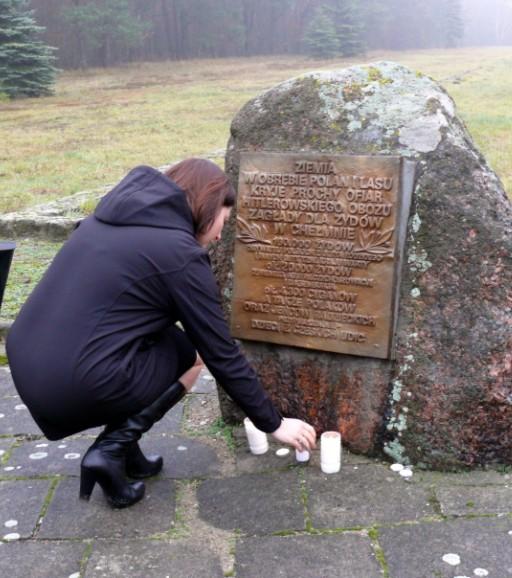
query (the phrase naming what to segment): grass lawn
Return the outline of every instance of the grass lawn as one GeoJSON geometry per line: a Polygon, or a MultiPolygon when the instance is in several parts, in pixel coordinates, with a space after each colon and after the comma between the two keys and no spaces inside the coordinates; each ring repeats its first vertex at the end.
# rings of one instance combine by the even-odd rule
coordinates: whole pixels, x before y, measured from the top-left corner
{"type": "MultiPolygon", "coordinates": [[[[439,80],[456,101],[459,111],[479,147],[503,181],[508,191],[512,193],[512,47],[384,53],[373,53],[362,59],[316,61],[295,57],[207,60],[136,64],[112,69],[62,73],[53,97],[0,103],[0,212],[7,212],[118,181],[129,169],[138,164],[157,166],[194,155],[209,155],[222,165],[231,120],[240,107],[253,96],[279,82],[310,70],[341,68],[355,63],[382,60],[395,60],[439,80]]],[[[61,244],[23,239],[18,241],[1,312],[2,318],[12,320],[61,244]]]]}
{"type": "Polygon", "coordinates": [[[299,57],[205,60],[134,64],[113,69],[64,72],[59,79],[54,97],[0,103],[0,184],[0,212],[6,212],[117,181],[136,164],[162,165],[188,156],[209,154],[221,164],[232,117],[247,100],[276,83],[309,70],[340,68],[356,63],[387,59],[401,62],[440,81],[453,97],[477,144],[504,182],[507,190],[512,191],[512,110],[510,99],[512,91],[512,47],[459,50],[373,53],[362,59],[315,61],[299,57]]]}
{"type": "Polygon", "coordinates": [[[1,308],[1,320],[11,320],[15,318],[21,306],[25,301],[32,290],[39,281],[61,245],[59,242],[51,242],[33,239],[18,239],[7,283],[1,308]]]}

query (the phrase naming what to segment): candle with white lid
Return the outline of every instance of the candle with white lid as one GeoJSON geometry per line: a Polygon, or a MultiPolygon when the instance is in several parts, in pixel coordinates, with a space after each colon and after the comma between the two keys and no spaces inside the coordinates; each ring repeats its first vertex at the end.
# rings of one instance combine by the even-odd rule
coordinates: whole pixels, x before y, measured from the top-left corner
{"type": "Polygon", "coordinates": [[[244,426],[248,441],[249,446],[251,453],[255,455],[259,455],[263,454],[267,452],[269,447],[266,433],[256,428],[256,427],[249,418],[244,418],[244,426]]]}
{"type": "Polygon", "coordinates": [[[310,459],[310,455],[309,451],[305,450],[303,451],[295,450],[296,461],[302,463],[308,462],[310,459]]]}
{"type": "Polygon", "coordinates": [[[340,471],[341,463],[341,436],[339,432],[335,431],[328,431],[321,434],[321,469],[324,474],[336,473],[340,471]]]}

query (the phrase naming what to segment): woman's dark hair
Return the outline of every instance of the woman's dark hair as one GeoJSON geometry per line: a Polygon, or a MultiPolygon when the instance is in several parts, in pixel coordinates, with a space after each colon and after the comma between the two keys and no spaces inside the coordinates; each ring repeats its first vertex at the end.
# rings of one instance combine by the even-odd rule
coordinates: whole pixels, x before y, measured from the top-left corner
{"type": "Polygon", "coordinates": [[[224,172],[214,162],[204,159],[192,158],[176,163],[164,173],[185,192],[192,212],[196,235],[202,235],[210,228],[222,207],[232,207],[235,203],[236,193],[224,172]]]}

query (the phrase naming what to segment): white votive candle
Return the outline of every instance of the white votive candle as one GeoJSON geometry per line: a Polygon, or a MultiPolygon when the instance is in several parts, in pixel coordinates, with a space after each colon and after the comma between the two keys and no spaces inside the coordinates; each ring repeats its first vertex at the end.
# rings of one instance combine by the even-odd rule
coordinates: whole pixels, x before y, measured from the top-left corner
{"type": "Polygon", "coordinates": [[[267,452],[269,447],[267,438],[266,433],[256,428],[256,427],[249,418],[244,418],[244,426],[248,441],[249,446],[251,453],[255,455],[259,455],[263,454],[267,452]]]}
{"type": "Polygon", "coordinates": [[[303,451],[295,450],[296,461],[302,463],[308,462],[310,459],[310,455],[309,451],[305,450],[303,451]]]}
{"type": "Polygon", "coordinates": [[[341,463],[341,436],[339,432],[333,431],[328,431],[321,434],[321,468],[322,472],[327,474],[340,472],[341,463]]]}

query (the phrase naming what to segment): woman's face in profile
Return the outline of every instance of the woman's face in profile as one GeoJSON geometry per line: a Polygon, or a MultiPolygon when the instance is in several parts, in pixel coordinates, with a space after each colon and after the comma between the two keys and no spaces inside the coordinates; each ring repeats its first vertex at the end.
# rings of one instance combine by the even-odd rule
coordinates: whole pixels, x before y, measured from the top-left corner
{"type": "Polygon", "coordinates": [[[231,207],[222,207],[220,211],[211,226],[206,232],[201,235],[197,237],[199,243],[205,248],[209,243],[214,242],[220,241],[221,237],[222,230],[229,218],[231,213],[231,207]]]}

